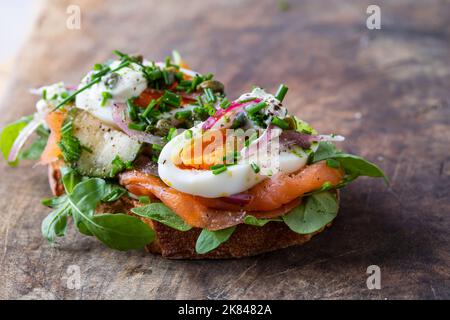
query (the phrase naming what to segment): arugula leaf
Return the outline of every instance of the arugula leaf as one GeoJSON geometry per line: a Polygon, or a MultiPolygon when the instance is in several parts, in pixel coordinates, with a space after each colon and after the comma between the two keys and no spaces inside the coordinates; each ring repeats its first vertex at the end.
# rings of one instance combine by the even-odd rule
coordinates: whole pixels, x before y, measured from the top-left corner
{"type": "Polygon", "coordinates": [[[182,218],[181,218],[169,208],[162,203],[152,203],[145,206],[133,208],[131,211],[135,214],[147,218],[149,218],[164,224],[174,229],[181,231],[189,231],[192,227],[186,224],[182,218]]]}
{"type": "Polygon", "coordinates": [[[119,185],[112,183],[107,183],[105,189],[105,195],[102,200],[104,202],[113,202],[119,199],[125,194],[127,193],[127,190],[119,185]]]}
{"type": "Polygon", "coordinates": [[[49,130],[45,129],[43,125],[40,125],[36,131],[38,138],[26,149],[21,151],[19,155],[20,160],[38,160],[40,157],[47,144],[48,139],[49,135],[49,130]]]}
{"type": "Polygon", "coordinates": [[[245,215],[244,222],[245,224],[257,226],[261,227],[268,223],[268,222],[277,221],[277,222],[284,221],[280,218],[264,219],[259,219],[251,215],[247,215],[246,217],[245,215]]]}
{"type": "Polygon", "coordinates": [[[78,183],[80,183],[82,179],[81,175],[78,174],[78,172],[71,168],[65,167],[61,167],[62,181],[64,187],[67,194],[70,194],[78,183]]]}
{"type": "Polygon", "coordinates": [[[389,180],[383,171],[376,165],[372,163],[361,157],[345,153],[336,149],[334,145],[328,142],[320,142],[318,148],[314,154],[312,162],[314,163],[319,161],[331,159],[338,161],[343,169],[347,175],[344,185],[360,176],[379,177],[383,177],[386,183],[388,184],[389,180]]]}
{"type": "Polygon", "coordinates": [[[196,252],[200,254],[204,254],[209,252],[215,249],[219,246],[224,242],[228,240],[237,227],[234,226],[229,228],[215,231],[211,231],[206,229],[203,229],[198,238],[196,244],[196,252]]]}
{"type": "Polygon", "coordinates": [[[119,250],[137,249],[142,247],[154,240],[154,231],[137,218],[123,214],[107,214],[95,215],[95,208],[106,198],[111,199],[118,196],[118,188],[106,183],[103,179],[96,178],[92,179],[83,179],[75,170],[65,168],[62,170],[63,176],[63,183],[66,190],[67,194],[58,198],[48,199],[43,202],[47,205],[56,208],[43,221],[41,229],[44,237],[50,241],[53,242],[57,236],[64,236],[67,223],[67,218],[70,214],[74,220],[74,223],[80,233],[90,236],[94,236],[109,247],[119,250]]]}
{"type": "MultiPolygon", "coordinates": [[[[20,133],[23,128],[32,120],[33,116],[29,116],[19,119],[19,120],[8,125],[4,127],[0,135],[0,148],[4,158],[7,161],[9,154],[14,143],[16,139],[20,133]]],[[[17,166],[19,159],[13,162],[8,162],[9,166],[17,166]]]]}
{"type": "Polygon", "coordinates": [[[66,200],[63,205],[57,209],[51,212],[43,221],[41,226],[41,230],[44,238],[51,242],[55,241],[56,237],[60,237],[64,236],[66,232],[67,222],[67,218],[70,214],[70,208],[69,204],[66,200]]]}
{"type": "Polygon", "coordinates": [[[324,192],[320,193],[314,194],[306,198],[304,202],[299,206],[295,208],[289,213],[285,215],[281,217],[291,230],[300,234],[309,234],[317,231],[328,224],[336,217],[338,210],[338,202],[335,196],[329,192],[324,192]]]}
{"type": "Polygon", "coordinates": [[[106,182],[102,179],[98,178],[89,179],[76,185],[72,192],[68,197],[68,200],[71,204],[74,223],[80,233],[90,236],[94,235],[88,227],[89,220],[94,216],[96,207],[100,203],[104,196],[106,182]]]}
{"type": "Polygon", "coordinates": [[[123,214],[100,214],[94,216],[87,226],[92,233],[102,242],[110,248],[122,251],[141,248],[155,239],[155,234],[153,230],[148,227],[145,223],[138,219],[129,215],[123,214]]]}

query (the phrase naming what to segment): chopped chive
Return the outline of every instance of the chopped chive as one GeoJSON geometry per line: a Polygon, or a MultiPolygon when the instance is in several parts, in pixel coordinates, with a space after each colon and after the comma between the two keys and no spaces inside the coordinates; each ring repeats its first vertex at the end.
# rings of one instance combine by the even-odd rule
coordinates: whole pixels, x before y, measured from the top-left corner
{"type": "Polygon", "coordinates": [[[171,58],[170,56],[166,56],[165,61],[165,67],[167,68],[171,66],[171,58]]]}
{"type": "Polygon", "coordinates": [[[45,88],[42,92],[42,99],[47,100],[47,91],[45,88]]]}
{"type": "Polygon", "coordinates": [[[110,92],[104,91],[106,92],[102,92],[102,95],[101,106],[105,106],[108,99],[112,98],[112,96],[110,92]]]}
{"type": "Polygon", "coordinates": [[[137,107],[132,100],[133,99],[128,99],[127,102],[127,109],[129,116],[132,121],[137,121],[138,119],[138,112],[137,107]]]}
{"type": "Polygon", "coordinates": [[[251,115],[256,113],[258,112],[267,106],[267,103],[263,101],[254,105],[252,105],[246,108],[247,113],[251,115]]]}
{"type": "Polygon", "coordinates": [[[246,148],[247,147],[252,143],[252,142],[258,138],[258,136],[257,132],[255,132],[247,139],[249,140],[246,140],[244,144],[246,148]]]}
{"type": "Polygon", "coordinates": [[[216,170],[221,168],[225,166],[224,164],[216,164],[218,165],[214,165],[209,168],[212,170],[216,170]]]}
{"type": "Polygon", "coordinates": [[[168,134],[166,138],[167,141],[169,141],[176,135],[177,129],[173,127],[171,129],[170,127],[168,134]]]}
{"type": "Polygon", "coordinates": [[[192,130],[188,129],[190,130],[186,130],[185,133],[185,138],[187,139],[191,139],[193,136],[192,130]]]}
{"type": "Polygon", "coordinates": [[[275,98],[281,102],[282,102],[288,90],[288,87],[283,84],[281,84],[278,89],[276,95],[275,93],[275,98]]]}
{"type": "Polygon", "coordinates": [[[327,166],[332,168],[336,168],[336,169],[340,167],[340,162],[338,160],[330,158],[331,159],[327,159],[326,162],[327,166]]]}
{"type": "Polygon", "coordinates": [[[213,170],[212,169],[212,173],[215,175],[217,175],[227,170],[227,168],[228,167],[224,166],[217,169],[213,170]]]}
{"type": "Polygon", "coordinates": [[[241,100],[239,100],[239,103],[245,103],[250,102],[256,100],[256,97],[249,97],[249,98],[241,100]]]}
{"type": "Polygon", "coordinates": [[[260,167],[256,164],[252,162],[251,165],[252,168],[255,173],[259,173],[260,171],[260,167]]]}
{"type": "Polygon", "coordinates": [[[191,115],[192,114],[191,110],[185,110],[177,112],[175,114],[175,119],[180,120],[184,119],[188,119],[191,115]]]}
{"type": "Polygon", "coordinates": [[[103,69],[103,65],[99,63],[95,63],[93,68],[95,71],[99,71],[103,69]]]}
{"type": "Polygon", "coordinates": [[[203,107],[204,106],[203,101],[201,97],[202,96],[198,96],[197,98],[197,102],[200,107],[203,107]]]}
{"type": "Polygon", "coordinates": [[[67,98],[69,94],[67,93],[69,92],[62,92],[60,95],[60,97],[64,99],[67,98]]]}
{"type": "Polygon", "coordinates": [[[144,131],[146,127],[146,124],[142,123],[129,123],[128,126],[128,128],[133,130],[140,131],[144,131]]]}
{"type": "Polygon", "coordinates": [[[147,196],[139,196],[138,198],[139,202],[146,204],[147,204],[151,203],[151,201],[149,197],[147,196]]]}
{"type": "Polygon", "coordinates": [[[164,82],[166,85],[170,85],[171,83],[170,79],[169,78],[169,74],[168,72],[164,70],[163,72],[162,70],[162,74],[164,81],[164,82]]]}
{"type": "Polygon", "coordinates": [[[157,144],[152,144],[152,150],[159,151],[159,153],[162,149],[162,146],[161,146],[157,144]]]}
{"type": "Polygon", "coordinates": [[[280,128],[284,130],[285,130],[289,129],[289,123],[286,121],[275,116],[275,117],[272,118],[271,123],[280,128]]]}
{"type": "Polygon", "coordinates": [[[149,115],[149,113],[153,110],[157,103],[157,100],[153,99],[148,105],[143,113],[142,112],[142,117],[145,118],[149,115]]]}
{"type": "Polygon", "coordinates": [[[232,104],[227,100],[229,99],[224,98],[220,104],[220,107],[223,109],[228,109],[228,107],[232,104]]]}
{"type": "Polygon", "coordinates": [[[206,96],[207,100],[207,101],[211,102],[215,102],[216,101],[216,97],[213,92],[211,88],[208,88],[204,89],[204,92],[206,96]]]}
{"type": "Polygon", "coordinates": [[[179,107],[181,103],[181,96],[167,90],[165,90],[163,96],[162,95],[162,100],[163,102],[173,106],[175,107],[179,107]]]}
{"type": "Polygon", "coordinates": [[[154,81],[160,79],[163,75],[162,71],[160,70],[155,70],[153,71],[148,75],[151,80],[154,81]]]}

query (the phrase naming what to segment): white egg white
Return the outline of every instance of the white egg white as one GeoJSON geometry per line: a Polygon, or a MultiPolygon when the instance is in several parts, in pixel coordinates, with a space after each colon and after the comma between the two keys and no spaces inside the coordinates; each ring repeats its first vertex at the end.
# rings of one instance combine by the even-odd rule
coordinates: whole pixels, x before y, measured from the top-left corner
{"type": "MultiPolygon", "coordinates": [[[[183,169],[174,164],[172,159],[176,158],[189,140],[185,134],[179,134],[166,144],[162,150],[158,160],[158,172],[161,179],[170,187],[189,194],[210,198],[224,197],[243,192],[249,189],[270,176],[261,173],[255,173],[251,166],[249,161],[241,161],[234,165],[227,167],[226,171],[216,175],[210,170],[183,169]]],[[[294,172],[305,166],[308,158],[307,154],[300,150],[295,154],[291,152],[281,152],[279,156],[279,172],[288,173],[294,172]]],[[[200,136],[201,132],[201,125],[192,128],[193,138],[200,136]]]]}

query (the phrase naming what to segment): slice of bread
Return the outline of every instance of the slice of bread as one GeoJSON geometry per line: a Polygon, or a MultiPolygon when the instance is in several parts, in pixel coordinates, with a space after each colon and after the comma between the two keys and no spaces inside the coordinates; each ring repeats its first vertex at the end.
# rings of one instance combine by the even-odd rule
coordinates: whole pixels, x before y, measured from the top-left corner
{"type": "MultiPolygon", "coordinates": [[[[144,222],[150,226],[156,233],[156,240],[152,243],[146,246],[147,251],[153,253],[160,254],[164,257],[172,259],[218,259],[237,258],[255,255],[295,245],[299,245],[303,244],[311,239],[313,235],[322,232],[325,228],[311,234],[301,235],[290,230],[284,222],[270,222],[262,227],[254,226],[243,224],[238,225],[230,238],[216,249],[206,254],[197,254],[195,250],[196,241],[201,231],[199,228],[194,228],[188,231],[178,231],[156,221],[146,218],[138,217],[144,222]]],[[[131,211],[132,208],[142,205],[139,202],[128,197],[123,197],[114,203],[104,204],[97,208],[97,213],[113,213],[122,212],[135,216],[131,211]]]]}
{"type": "MultiPolygon", "coordinates": [[[[254,226],[243,224],[238,225],[236,229],[229,239],[214,250],[206,254],[197,254],[195,250],[196,241],[201,231],[199,228],[194,228],[188,231],[178,231],[156,221],[146,218],[138,217],[155,231],[156,237],[155,241],[146,246],[146,250],[151,253],[160,254],[164,257],[171,259],[223,259],[247,257],[271,251],[305,243],[311,239],[314,235],[323,231],[325,227],[311,234],[301,235],[291,231],[285,223],[281,222],[270,222],[262,227],[254,226]]],[[[105,213],[126,213],[135,216],[131,211],[132,208],[143,204],[129,197],[124,196],[113,203],[105,203],[100,205],[96,210],[98,214],[105,213]]],[[[55,195],[61,195],[63,189],[57,179],[50,179],[50,183],[52,190],[55,195]]],[[[60,171],[49,166],[49,177],[57,177],[60,171]]]]}

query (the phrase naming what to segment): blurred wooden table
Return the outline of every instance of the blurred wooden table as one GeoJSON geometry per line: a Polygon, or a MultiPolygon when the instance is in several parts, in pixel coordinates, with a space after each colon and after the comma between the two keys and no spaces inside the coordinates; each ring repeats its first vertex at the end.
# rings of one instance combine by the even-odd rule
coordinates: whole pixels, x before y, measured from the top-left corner
{"type": "Polygon", "coordinates": [[[292,110],[324,132],[337,132],[348,137],[342,147],[351,152],[362,155],[380,164],[391,178],[391,186],[387,189],[381,180],[361,179],[342,193],[342,208],[334,226],[303,247],[292,248],[247,259],[223,261],[169,261],[140,251],[124,253],[108,250],[93,239],[82,237],[72,231],[56,248],[49,246],[40,235],[40,222],[48,213],[38,202],[49,194],[45,168],[32,168],[31,162],[13,170],[1,164],[0,205],[2,209],[0,227],[0,298],[133,298],[153,299],[176,298],[246,298],[250,299],[355,298],[450,298],[449,210],[450,170],[450,3],[442,1],[379,1],[382,14],[382,30],[366,29],[366,9],[371,1],[290,1],[290,10],[283,12],[277,9],[276,1],[190,1],[188,5],[175,1],[70,1],[49,1],[30,39],[18,58],[6,96],[1,105],[0,126],[33,111],[35,98],[27,94],[29,88],[62,80],[75,84],[94,63],[108,59],[113,49],[142,53],[152,59],[161,59],[176,47],[192,67],[202,72],[212,72],[225,83],[230,97],[235,97],[257,84],[274,92],[281,81],[290,87],[286,102],[292,110]],[[67,4],[80,4],[82,17],[80,30],[66,30],[67,4]],[[368,290],[366,286],[366,269],[370,264],[381,267],[382,290],[368,290]],[[81,271],[82,289],[68,289],[67,272],[70,265],[78,265],[81,271]]]}

